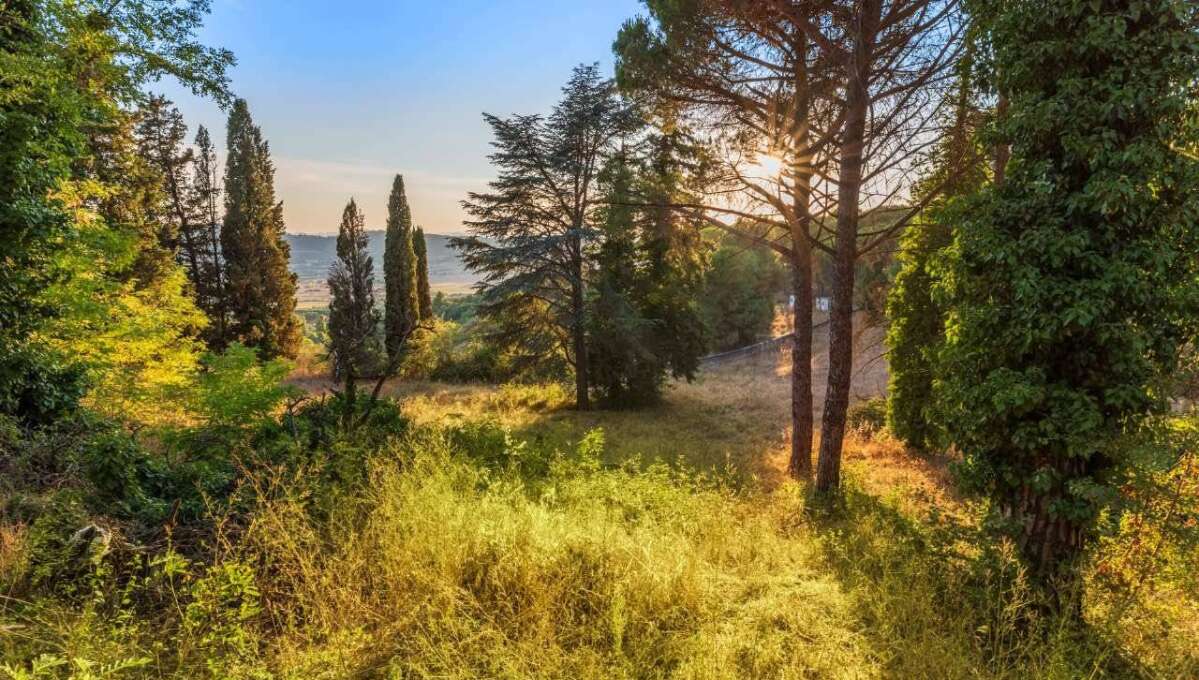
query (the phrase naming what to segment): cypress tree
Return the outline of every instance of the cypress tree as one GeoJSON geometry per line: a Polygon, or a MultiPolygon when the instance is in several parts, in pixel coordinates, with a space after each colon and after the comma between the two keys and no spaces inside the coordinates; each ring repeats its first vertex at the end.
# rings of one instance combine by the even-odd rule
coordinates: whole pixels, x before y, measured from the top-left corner
{"type": "Polygon", "coordinates": [[[328,280],[331,297],[328,325],[328,347],[336,375],[344,381],[346,400],[352,409],[356,396],[355,379],[360,376],[373,359],[373,347],[378,317],[374,302],[373,287],[373,261],[369,254],[369,238],[366,232],[364,217],[352,198],[344,210],[337,240],[337,260],[331,265],[328,280]]]}
{"type": "Polygon", "coordinates": [[[698,234],[697,226],[680,220],[679,214],[665,205],[686,200],[681,156],[688,152],[677,135],[654,135],[649,141],[649,154],[639,159],[624,149],[608,163],[601,177],[607,192],[599,245],[589,260],[594,272],[588,317],[592,384],[602,401],[608,406],[640,406],[656,401],[667,376],[692,379],[704,349],[704,330],[696,301],[702,266],[692,234],[698,234]]]}
{"type": "Polygon", "coordinates": [[[419,316],[422,321],[433,317],[429,278],[429,274],[427,254],[427,245],[423,229],[418,227],[413,233],[413,245],[416,263],[417,285],[419,308],[419,316]]]}
{"type": "Polygon", "coordinates": [[[394,180],[389,202],[386,228],[384,257],[385,295],[384,337],[388,356],[393,358],[402,348],[404,341],[420,320],[420,301],[417,277],[417,260],[414,248],[412,222],[402,176],[397,174],[394,180]]]}
{"type": "Polygon", "coordinates": [[[251,119],[246,102],[240,99],[233,105],[228,124],[228,153],[225,177],[225,217],[221,232],[222,253],[226,268],[225,306],[229,314],[229,332],[232,339],[257,349],[260,357],[266,359],[282,356],[294,357],[300,344],[300,325],[295,313],[296,276],[288,270],[289,247],[284,238],[284,226],[281,203],[277,203],[273,184],[274,170],[267,143],[251,119]]]}

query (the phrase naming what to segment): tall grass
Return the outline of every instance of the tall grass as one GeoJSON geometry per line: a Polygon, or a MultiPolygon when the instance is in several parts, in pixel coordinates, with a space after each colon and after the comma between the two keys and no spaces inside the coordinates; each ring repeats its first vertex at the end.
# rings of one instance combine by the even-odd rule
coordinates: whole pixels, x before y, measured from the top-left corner
{"type": "MultiPolygon", "coordinates": [[[[1158,656],[1148,664],[1124,660],[1128,631],[1094,622],[1089,628],[1038,617],[1015,561],[1001,550],[986,551],[970,523],[933,515],[928,500],[869,492],[860,465],[851,465],[846,494],[838,504],[813,503],[803,486],[787,482],[769,492],[713,474],[605,456],[602,433],[591,432],[568,451],[556,443],[527,442],[488,424],[467,423],[456,427],[420,426],[367,457],[365,481],[329,488],[319,469],[255,473],[246,489],[257,497],[252,513],[224,519],[208,560],[191,562],[170,550],[156,553],[122,579],[100,570],[74,593],[4,605],[0,647],[10,677],[103,677],[79,668],[112,668],[109,677],[330,678],[969,678],[1186,677],[1199,669],[1173,630],[1149,645],[1158,656]],[[63,664],[33,673],[35,658],[63,664]]],[[[21,562],[20,533],[5,533],[0,566],[21,562]]]]}

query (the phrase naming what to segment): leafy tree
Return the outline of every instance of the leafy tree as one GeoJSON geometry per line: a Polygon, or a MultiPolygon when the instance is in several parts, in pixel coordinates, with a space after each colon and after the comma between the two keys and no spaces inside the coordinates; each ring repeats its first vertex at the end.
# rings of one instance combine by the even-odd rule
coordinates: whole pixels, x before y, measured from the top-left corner
{"type": "Polygon", "coordinates": [[[229,116],[227,137],[228,151],[225,174],[225,215],[221,232],[221,249],[225,267],[225,306],[229,315],[229,338],[255,348],[263,360],[280,356],[295,357],[301,338],[301,325],[295,314],[296,276],[288,270],[289,247],[285,239],[282,205],[276,201],[274,186],[274,168],[267,143],[252,120],[245,100],[237,99],[229,116]]]}
{"type": "Polygon", "coordinates": [[[413,244],[416,266],[417,276],[416,280],[419,305],[419,317],[423,320],[433,319],[432,300],[430,290],[427,245],[423,230],[418,227],[413,234],[413,244]]]}
{"type": "Polygon", "coordinates": [[[174,2],[134,0],[103,8],[87,3],[46,2],[47,20],[37,24],[45,39],[40,58],[71,99],[79,118],[67,117],[80,143],[74,150],[69,169],[49,194],[70,214],[68,226],[53,243],[47,270],[56,274],[37,299],[55,314],[37,328],[37,345],[80,366],[89,381],[88,404],[95,410],[126,420],[147,422],[177,417],[166,401],[188,380],[196,365],[198,348],[193,339],[205,321],[185,293],[186,279],[170,247],[172,233],[161,176],[138,145],[135,112],[143,102],[142,87],[164,75],[175,75],[194,90],[225,98],[224,68],[232,61],[227,53],[198,45],[193,39],[204,8],[182,8],[174,2]]]}
{"type": "Polygon", "coordinates": [[[706,271],[700,301],[700,308],[709,344],[716,350],[727,350],[752,344],[769,334],[775,315],[774,301],[784,287],[785,273],[773,254],[760,249],[748,248],[727,237],[721,239],[706,271]]]}
{"type": "Polygon", "coordinates": [[[1199,331],[1199,203],[1199,165],[1190,151],[1198,141],[1192,91],[1199,73],[1199,6],[1180,0],[1105,0],[1096,2],[1006,3],[997,11],[991,30],[998,89],[1007,94],[1010,109],[996,124],[995,136],[1011,146],[1005,181],[953,205],[953,218],[959,227],[941,278],[950,309],[941,389],[949,434],[963,455],[966,475],[992,498],[996,526],[1007,531],[1042,583],[1076,576],[1075,563],[1091,535],[1098,512],[1115,491],[1108,482],[1127,461],[1127,452],[1114,443],[1118,435],[1135,429],[1146,414],[1166,407],[1167,382],[1183,348],[1199,331]]]}
{"type": "Polygon", "coordinates": [[[72,408],[83,391],[79,369],[34,339],[34,332],[58,312],[43,296],[45,290],[63,275],[56,257],[63,239],[73,233],[69,212],[53,192],[71,173],[71,160],[84,151],[82,96],[73,86],[60,47],[41,29],[47,20],[42,3],[24,0],[0,5],[0,139],[0,239],[5,244],[0,254],[0,410],[28,422],[46,422],[72,408]]]}
{"type": "Polygon", "coordinates": [[[369,251],[369,237],[366,231],[364,217],[352,199],[345,208],[337,240],[337,259],[330,269],[328,280],[331,297],[328,323],[329,351],[335,374],[344,381],[346,401],[352,407],[355,401],[356,381],[374,361],[376,352],[374,347],[379,316],[375,307],[373,289],[373,263],[369,251]]]}
{"type": "Polygon", "coordinates": [[[562,356],[574,372],[577,408],[586,410],[590,405],[586,267],[587,251],[601,221],[598,179],[604,159],[611,154],[615,141],[637,124],[627,105],[616,96],[613,82],[601,78],[597,65],[576,66],[559,102],[548,119],[532,114],[505,119],[484,115],[496,137],[491,158],[500,176],[490,184],[491,193],[472,193],[463,205],[474,220],[467,223],[472,235],[452,241],[469,268],[484,275],[480,288],[486,298],[480,312],[498,323],[493,340],[519,352],[526,363],[541,364],[562,356]]]}
{"type": "Polygon", "coordinates": [[[887,424],[893,434],[914,450],[928,451],[943,445],[945,438],[937,411],[934,387],[937,369],[937,356],[944,341],[947,310],[934,296],[937,268],[953,238],[955,213],[946,206],[952,199],[976,192],[989,180],[978,134],[981,113],[972,100],[975,96],[969,73],[974,60],[963,60],[959,75],[954,111],[948,123],[949,132],[936,147],[931,171],[916,188],[918,192],[932,191],[940,193],[901,236],[896,271],[886,302],[889,380],[887,406],[887,424]]]}
{"type": "Polygon", "coordinates": [[[418,263],[414,244],[412,220],[406,197],[403,176],[396,174],[389,200],[384,253],[385,300],[384,335],[388,355],[394,360],[408,337],[421,320],[421,301],[417,271],[418,263]]]}

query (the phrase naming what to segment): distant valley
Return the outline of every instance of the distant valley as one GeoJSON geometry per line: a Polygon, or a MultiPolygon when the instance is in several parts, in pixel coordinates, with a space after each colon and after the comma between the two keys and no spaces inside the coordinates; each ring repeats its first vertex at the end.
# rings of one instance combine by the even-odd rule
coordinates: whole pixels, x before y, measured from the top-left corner
{"type": "MultiPolygon", "coordinates": [[[[311,308],[325,305],[328,301],[328,293],[325,281],[330,267],[336,257],[336,237],[331,235],[286,234],[291,250],[290,267],[299,277],[298,304],[300,308],[311,308]]],[[[430,283],[434,292],[440,291],[450,294],[467,293],[478,280],[477,276],[465,268],[457,254],[449,245],[451,237],[437,234],[426,234],[430,283]]],[[[384,231],[370,231],[370,251],[374,262],[376,287],[381,290],[383,283],[383,256],[385,237],[384,231]]]]}

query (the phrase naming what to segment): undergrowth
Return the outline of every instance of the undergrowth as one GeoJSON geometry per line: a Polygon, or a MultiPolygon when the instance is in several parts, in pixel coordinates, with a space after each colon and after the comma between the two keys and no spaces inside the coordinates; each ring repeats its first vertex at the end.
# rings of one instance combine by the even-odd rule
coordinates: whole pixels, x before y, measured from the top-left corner
{"type": "Polygon", "coordinates": [[[78,544],[76,526],[105,520],[58,493],[31,523],[7,522],[0,543],[0,575],[3,579],[0,678],[174,677],[178,678],[527,677],[613,678],[988,677],[1187,676],[1199,667],[1182,631],[1146,607],[1104,619],[1102,602],[1089,604],[1090,626],[1041,618],[1015,560],[1001,549],[985,551],[972,526],[936,516],[920,517],[898,498],[878,498],[851,481],[841,503],[812,505],[803,486],[789,483],[768,493],[710,473],[630,459],[618,465],[604,463],[604,432],[594,429],[569,449],[523,440],[496,424],[475,420],[448,426],[407,427],[383,411],[375,432],[331,433],[321,404],[287,428],[249,435],[260,450],[289,449],[251,466],[238,466],[224,504],[207,501],[208,515],[158,533],[132,521],[108,523],[110,544],[78,544]],[[1129,615],[1164,626],[1131,643],[1156,654],[1127,659],[1129,615]]]}

